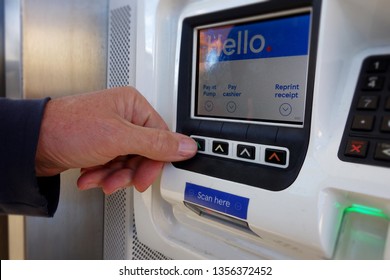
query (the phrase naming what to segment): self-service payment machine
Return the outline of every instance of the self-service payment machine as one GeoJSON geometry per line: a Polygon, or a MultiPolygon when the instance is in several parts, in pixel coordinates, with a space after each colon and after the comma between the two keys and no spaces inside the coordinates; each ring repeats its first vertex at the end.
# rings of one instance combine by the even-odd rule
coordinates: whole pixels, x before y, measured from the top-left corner
{"type": "Polygon", "coordinates": [[[145,192],[129,196],[129,190],[121,194],[130,204],[134,203],[134,218],[138,241],[168,258],[182,259],[390,259],[390,16],[390,2],[386,0],[365,1],[361,0],[233,1],[193,1],[150,1],[130,1],[137,14],[136,78],[134,84],[158,110],[173,130],[190,136],[198,143],[198,154],[190,160],[166,165],[160,180],[145,192]]]}

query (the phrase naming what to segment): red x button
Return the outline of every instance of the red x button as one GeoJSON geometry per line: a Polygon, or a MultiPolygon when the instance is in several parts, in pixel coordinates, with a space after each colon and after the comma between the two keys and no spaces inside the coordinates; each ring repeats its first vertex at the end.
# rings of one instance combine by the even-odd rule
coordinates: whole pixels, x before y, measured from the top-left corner
{"type": "Polygon", "coordinates": [[[357,143],[351,145],[350,153],[361,153],[361,150],[363,146],[362,144],[355,144],[357,143]]]}
{"type": "Polygon", "coordinates": [[[345,156],[360,157],[362,158],[366,157],[368,148],[368,141],[362,140],[350,139],[347,144],[345,151],[345,156]]]}

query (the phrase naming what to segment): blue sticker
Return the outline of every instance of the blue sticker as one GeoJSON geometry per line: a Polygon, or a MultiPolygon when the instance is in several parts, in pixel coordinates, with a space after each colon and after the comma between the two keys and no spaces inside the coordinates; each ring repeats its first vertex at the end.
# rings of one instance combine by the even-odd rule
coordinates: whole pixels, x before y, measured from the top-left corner
{"type": "Polygon", "coordinates": [[[249,200],[248,198],[243,197],[205,187],[190,183],[186,183],[185,193],[184,197],[185,201],[191,202],[198,205],[232,216],[242,219],[247,219],[247,215],[249,200]]]}

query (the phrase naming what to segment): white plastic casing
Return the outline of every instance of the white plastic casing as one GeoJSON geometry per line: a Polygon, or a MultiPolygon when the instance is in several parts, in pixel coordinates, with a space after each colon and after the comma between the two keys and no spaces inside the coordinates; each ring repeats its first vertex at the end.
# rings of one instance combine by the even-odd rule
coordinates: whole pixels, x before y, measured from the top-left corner
{"type": "MultiPolygon", "coordinates": [[[[367,56],[379,54],[390,54],[390,2],[386,0],[323,0],[322,5],[317,57],[310,141],[305,161],[296,181],[286,190],[274,192],[178,169],[167,163],[160,181],[143,193],[134,192],[135,215],[138,235],[141,242],[171,258],[182,259],[328,259],[332,258],[344,209],[352,204],[360,204],[381,209],[385,214],[390,215],[390,170],[386,168],[344,162],[339,160],[337,155],[362,62],[367,56]],[[253,234],[198,215],[187,208],[183,203],[186,182],[245,197],[250,199],[247,221],[253,234]]],[[[262,1],[236,0],[219,1],[205,0],[155,0],[139,2],[137,6],[137,49],[136,86],[156,108],[173,130],[175,129],[177,91],[181,27],[183,18],[262,1]]],[[[389,257],[390,245],[387,241],[384,259],[389,257]]]]}

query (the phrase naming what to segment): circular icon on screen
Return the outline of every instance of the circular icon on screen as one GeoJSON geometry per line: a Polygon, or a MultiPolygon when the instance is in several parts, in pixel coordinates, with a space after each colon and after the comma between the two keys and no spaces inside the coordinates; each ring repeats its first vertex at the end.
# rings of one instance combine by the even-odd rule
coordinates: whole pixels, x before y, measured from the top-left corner
{"type": "Polygon", "coordinates": [[[234,113],[236,111],[237,107],[236,103],[232,101],[231,101],[227,103],[226,108],[229,113],[234,113]]]}
{"type": "Polygon", "coordinates": [[[279,108],[279,111],[282,116],[288,116],[290,115],[292,111],[292,107],[291,105],[287,103],[283,103],[279,108]]]}
{"type": "Polygon", "coordinates": [[[212,111],[214,107],[214,105],[212,101],[206,101],[204,105],[204,109],[208,112],[212,111]]]}

